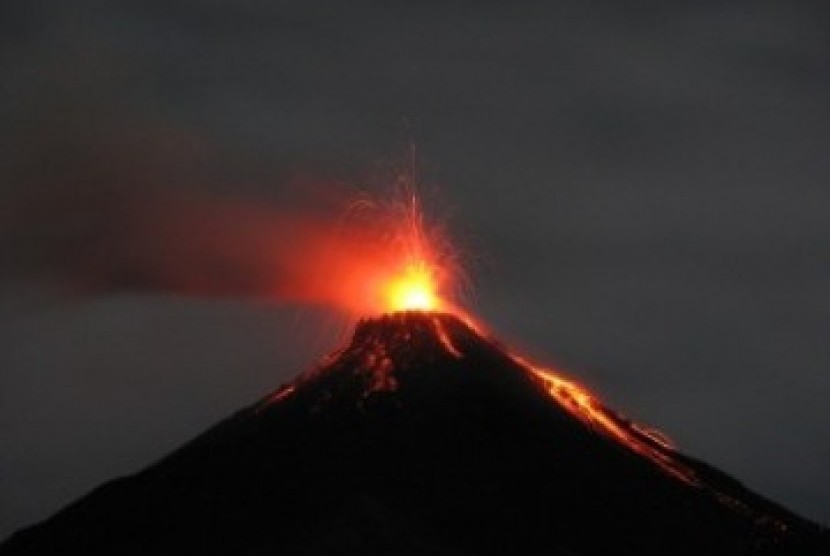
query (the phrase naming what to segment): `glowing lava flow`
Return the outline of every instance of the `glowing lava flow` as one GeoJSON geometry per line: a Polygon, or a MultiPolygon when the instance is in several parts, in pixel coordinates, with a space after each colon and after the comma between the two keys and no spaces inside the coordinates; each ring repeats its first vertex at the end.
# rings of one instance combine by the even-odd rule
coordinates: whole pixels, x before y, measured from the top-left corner
{"type": "Polygon", "coordinates": [[[530,371],[546,388],[551,397],[555,399],[559,405],[583,422],[619,442],[634,452],[651,460],[666,472],[689,484],[698,484],[695,472],[674,458],[674,447],[668,438],[660,432],[631,421],[604,406],[596,397],[583,387],[573,382],[560,377],[551,370],[531,364],[522,357],[511,354],[511,358],[522,367],[530,371]]]}

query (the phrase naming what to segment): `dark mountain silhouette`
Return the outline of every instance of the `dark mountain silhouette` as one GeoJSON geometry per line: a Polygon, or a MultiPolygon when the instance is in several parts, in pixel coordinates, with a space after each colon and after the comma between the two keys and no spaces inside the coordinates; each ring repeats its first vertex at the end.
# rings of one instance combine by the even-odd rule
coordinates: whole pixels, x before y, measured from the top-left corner
{"type": "Polygon", "coordinates": [[[579,415],[578,393],[546,380],[539,373],[455,317],[443,314],[398,313],[360,323],[349,346],[331,356],[318,368],[216,426],[151,467],[135,475],[109,482],[43,523],[17,533],[0,547],[0,555],[112,555],[217,554],[238,556],[276,554],[305,556],[322,555],[727,555],[830,554],[828,532],[748,490],[728,476],[667,446],[660,438],[596,403],[593,416],[579,415]]]}

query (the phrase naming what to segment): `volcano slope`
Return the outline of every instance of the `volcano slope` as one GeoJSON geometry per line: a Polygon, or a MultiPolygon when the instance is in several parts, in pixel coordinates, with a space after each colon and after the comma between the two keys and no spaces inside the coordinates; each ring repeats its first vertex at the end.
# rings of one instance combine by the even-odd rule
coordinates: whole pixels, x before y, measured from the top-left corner
{"type": "Polygon", "coordinates": [[[656,437],[597,403],[591,415],[580,414],[577,394],[556,385],[457,318],[446,314],[409,312],[389,315],[360,323],[349,346],[331,355],[319,366],[254,405],[240,411],[141,473],[107,483],[41,524],[19,532],[0,547],[1,556],[217,554],[222,555],[551,555],[725,555],[830,554],[828,532],[753,493],[714,468],[678,453],[656,437]]]}

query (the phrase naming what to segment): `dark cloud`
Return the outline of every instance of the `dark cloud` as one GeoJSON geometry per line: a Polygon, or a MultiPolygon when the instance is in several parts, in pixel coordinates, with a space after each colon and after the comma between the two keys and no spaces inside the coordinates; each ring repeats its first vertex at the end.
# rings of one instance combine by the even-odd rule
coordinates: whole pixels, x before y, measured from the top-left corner
{"type": "MultiPolygon", "coordinates": [[[[164,2],[6,5],[0,18],[0,241],[3,270],[64,258],[79,260],[90,247],[107,243],[143,194],[183,190],[283,209],[300,193],[296,176],[323,175],[354,184],[380,173],[414,141],[423,174],[453,211],[453,225],[474,257],[478,311],[503,335],[544,360],[561,362],[617,406],[673,435],[687,451],[711,461],[767,494],[825,523],[830,517],[830,459],[828,431],[830,296],[830,195],[826,147],[830,142],[829,55],[825,5],[814,2],[676,2],[647,7],[645,3],[579,2],[521,4],[448,2],[390,7],[384,3],[164,2]]],[[[305,315],[298,330],[293,309],[232,302],[129,295],[44,299],[25,279],[4,286],[0,346],[0,534],[44,516],[103,480],[141,467],[207,425],[292,375],[337,338],[334,330],[316,332],[316,315],[305,315]]]]}

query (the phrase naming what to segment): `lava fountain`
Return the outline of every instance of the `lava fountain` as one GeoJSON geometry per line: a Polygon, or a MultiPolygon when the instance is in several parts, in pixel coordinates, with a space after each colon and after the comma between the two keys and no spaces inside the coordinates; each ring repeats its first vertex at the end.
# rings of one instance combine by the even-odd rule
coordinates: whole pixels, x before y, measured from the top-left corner
{"type": "MultiPolygon", "coordinates": [[[[426,224],[420,201],[415,193],[408,191],[402,195],[402,200],[391,202],[364,198],[351,203],[343,221],[343,229],[351,238],[346,244],[356,256],[345,258],[339,274],[346,278],[340,281],[341,292],[332,299],[343,310],[361,318],[367,315],[391,313],[400,311],[457,312],[458,284],[463,283],[463,275],[456,251],[439,226],[426,224]]],[[[343,242],[342,235],[335,238],[339,249],[343,242]]]]}

